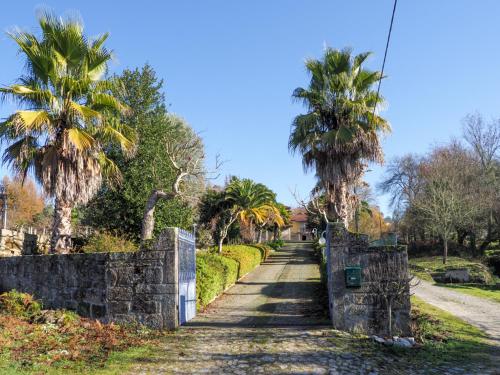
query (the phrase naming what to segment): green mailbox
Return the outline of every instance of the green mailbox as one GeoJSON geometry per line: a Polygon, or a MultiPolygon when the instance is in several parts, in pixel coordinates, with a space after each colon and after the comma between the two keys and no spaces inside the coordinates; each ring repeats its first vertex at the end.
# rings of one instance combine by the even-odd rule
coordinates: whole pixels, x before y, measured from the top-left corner
{"type": "Polygon", "coordinates": [[[349,266],[345,267],[345,277],[346,287],[361,287],[362,277],[362,272],[361,274],[362,269],[361,266],[349,266]]]}

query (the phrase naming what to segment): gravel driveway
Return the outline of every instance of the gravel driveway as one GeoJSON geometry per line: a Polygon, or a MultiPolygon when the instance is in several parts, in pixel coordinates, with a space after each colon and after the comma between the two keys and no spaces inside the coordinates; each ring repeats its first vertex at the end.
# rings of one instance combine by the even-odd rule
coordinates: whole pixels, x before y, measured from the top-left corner
{"type": "Polygon", "coordinates": [[[431,283],[423,280],[419,280],[419,284],[412,288],[412,292],[418,297],[429,303],[458,317],[481,329],[488,334],[497,345],[500,345],[500,304],[489,300],[464,294],[445,288],[434,285],[431,283]]]}

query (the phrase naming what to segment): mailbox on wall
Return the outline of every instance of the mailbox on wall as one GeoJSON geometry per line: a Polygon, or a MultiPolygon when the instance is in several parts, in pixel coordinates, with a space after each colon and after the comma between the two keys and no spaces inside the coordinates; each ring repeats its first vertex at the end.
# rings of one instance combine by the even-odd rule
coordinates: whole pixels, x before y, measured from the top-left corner
{"type": "Polygon", "coordinates": [[[361,287],[362,277],[362,275],[361,270],[362,270],[361,266],[347,266],[349,267],[345,267],[345,277],[346,287],[361,287]]]}

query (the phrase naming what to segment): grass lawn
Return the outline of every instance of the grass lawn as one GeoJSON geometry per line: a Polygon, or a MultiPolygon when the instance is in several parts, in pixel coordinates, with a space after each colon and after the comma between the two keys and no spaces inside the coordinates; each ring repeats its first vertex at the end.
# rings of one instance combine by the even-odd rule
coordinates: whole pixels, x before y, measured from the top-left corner
{"type": "Polygon", "coordinates": [[[418,348],[407,349],[388,347],[373,343],[367,338],[353,336],[340,331],[332,341],[340,351],[349,351],[355,350],[362,353],[364,357],[378,356],[381,350],[387,358],[392,358],[396,360],[393,364],[395,370],[408,371],[408,367],[417,368],[432,368],[448,364],[459,365],[466,365],[491,364],[494,368],[493,360],[498,361],[500,358],[493,356],[498,352],[498,348],[491,345],[486,341],[487,337],[483,332],[460,319],[442,310],[432,306],[413,296],[412,301],[412,324],[415,338],[419,344],[418,348]]]}
{"type": "Polygon", "coordinates": [[[494,285],[468,284],[437,284],[438,286],[449,288],[461,293],[467,294],[478,297],[489,299],[494,301],[500,303],[500,284],[494,285]]]}
{"type": "Polygon", "coordinates": [[[409,263],[411,271],[414,275],[424,280],[432,282],[434,281],[431,275],[432,273],[441,272],[451,269],[462,268],[467,268],[471,277],[478,279],[483,279],[486,283],[490,283],[494,280],[488,268],[483,264],[477,261],[473,261],[458,257],[448,257],[447,263],[445,266],[442,262],[442,257],[438,256],[434,256],[432,257],[420,257],[409,259],[409,263]]]}

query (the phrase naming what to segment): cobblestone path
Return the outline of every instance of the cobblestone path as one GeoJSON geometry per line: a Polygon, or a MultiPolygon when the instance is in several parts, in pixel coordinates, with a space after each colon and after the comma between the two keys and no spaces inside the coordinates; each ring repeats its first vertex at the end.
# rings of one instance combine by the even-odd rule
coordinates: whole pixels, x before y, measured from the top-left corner
{"type": "Polygon", "coordinates": [[[494,374],[495,372],[484,367],[469,368],[442,366],[433,367],[423,366],[414,367],[401,357],[380,349],[366,340],[352,340],[349,335],[332,329],[325,318],[321,292],[319,281],[320,276],[318,267],[307,244],[289,244],[282,250],[273,254],[268,261],[248,275],[187,325],[168,337],[154,358],[145,358],[141,364],[132,369],[131,374],[347,374],[440,374],[449,375],[472,374],[494,374]]]}

